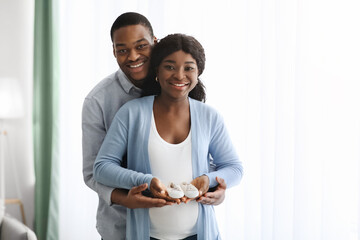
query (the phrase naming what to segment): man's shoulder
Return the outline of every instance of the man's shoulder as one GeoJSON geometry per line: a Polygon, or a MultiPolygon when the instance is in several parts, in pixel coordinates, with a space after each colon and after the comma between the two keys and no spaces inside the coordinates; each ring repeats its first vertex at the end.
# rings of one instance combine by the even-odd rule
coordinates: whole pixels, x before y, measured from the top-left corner
{"type": "Polygon", "coordinates": [[[98,83],[95,86],[88,94],[86,97],[87,98],[93,98],[99,96],[106,96],[107,94],[115,89],[121,88],[118,78],[117,73],[118,75],[118,71],[115,72],[109,75],[103,79],[98,83]]]}

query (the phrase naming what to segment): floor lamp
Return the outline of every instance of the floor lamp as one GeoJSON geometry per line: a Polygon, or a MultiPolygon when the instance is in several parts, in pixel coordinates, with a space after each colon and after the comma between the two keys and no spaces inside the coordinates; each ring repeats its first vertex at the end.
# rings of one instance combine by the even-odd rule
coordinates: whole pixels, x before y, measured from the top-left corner
{"type": "Polygon", "coordinates": [[[17,80],[12,78],[4,78],[0,77],[0,220],[4,216],[5,210],[5,178],[6,160],[5,151],[10,151],[4,147],[8,140],[8,134],[6,130],[5,125],[6,121],[10,121],[12,119],[21,118],[24,113],[23,107],[22,96],[19,84],[17,80]]]}

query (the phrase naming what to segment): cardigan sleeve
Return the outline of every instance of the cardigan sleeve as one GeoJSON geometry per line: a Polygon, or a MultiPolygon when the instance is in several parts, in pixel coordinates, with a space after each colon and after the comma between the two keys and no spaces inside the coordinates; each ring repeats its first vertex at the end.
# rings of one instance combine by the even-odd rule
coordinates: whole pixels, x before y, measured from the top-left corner
{"type": "Polygon", "coordinates": [[[95,180],[107,186],[118,188],[129,189],[147,182],[149,187],[153,176],[150,174],[146,174],[121,167],[122,157],[126,152],[128,145],[128,115],[129,115],[126,108],[121,108],[115,116],[98,154],[94,166],[94,174],[95,180]]]}
{"type": "Polygon", "coordinates": [[[220,177],[224,179],[228,187],[231,187],[239,183],[242,177],[243,173],[243,169],[242,164],[239,159],[238,155],[229,135],[223,120],[219,114],[216,114],[215,119],[212,123],[211,130],[211,137],[209,147],[209,152],[213,158],[214,162],[216,166],[216,171],[205,174],[209,177],[210,183],[210,187],[214,187],[218,184],[215,177],[220,177]]]}

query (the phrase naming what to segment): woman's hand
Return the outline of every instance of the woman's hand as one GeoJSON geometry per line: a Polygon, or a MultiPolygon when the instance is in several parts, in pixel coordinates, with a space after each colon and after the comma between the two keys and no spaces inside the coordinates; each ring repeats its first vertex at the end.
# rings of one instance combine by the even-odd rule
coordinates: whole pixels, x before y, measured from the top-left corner
{"type": "Polygon", "coordinates": [[[204,175],[203,175],[194,179],[191,183],[193,185],[199,190],[199,197],[206,193],[209,189],[209,180],[208,176],[204,175]]]}
{"type": "Polygon", "coordinates": [[[168,196],[165,185],[157,178],[155,176],[151,181],[150,186],[150,190],[153,196],[156,198],[164,199],[169,202],[175,202],[178,204],[180,204],[180,199],[174,199],[168,196]]]}
{"type": "MultiPolygon", "coordinates": [[[[209,187],[209,180],[208,176],[204,175],[203,175],[194,179],[191,183],[193,185],[197,188],[199,192],[199,196],[197,198],[202,196],[208,191],[209,187]]],[[[183,197],[181,200],[186,203],[187,203],[192,200],[197,199],[195,198],[191,199],[186,197],[183,197]]]]}

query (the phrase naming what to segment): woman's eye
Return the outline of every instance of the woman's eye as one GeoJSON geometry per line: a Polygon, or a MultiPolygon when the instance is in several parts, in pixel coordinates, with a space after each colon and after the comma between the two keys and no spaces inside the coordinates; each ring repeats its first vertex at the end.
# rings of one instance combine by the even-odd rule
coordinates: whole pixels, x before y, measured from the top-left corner
{"type": "Polygon", "coordinates": [[[170,65],[165,65],[165,67],[164,65],[165,69],[172,70],[176,69],[172,66],[170,65]]]}
{"type": "Polygon", "coordinates": [[[191,71],[195,68],[192,67],[185,67],[185,71],[191,71]]]}

